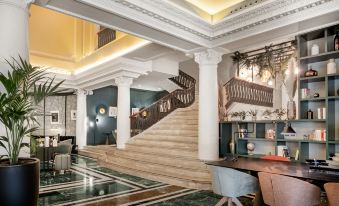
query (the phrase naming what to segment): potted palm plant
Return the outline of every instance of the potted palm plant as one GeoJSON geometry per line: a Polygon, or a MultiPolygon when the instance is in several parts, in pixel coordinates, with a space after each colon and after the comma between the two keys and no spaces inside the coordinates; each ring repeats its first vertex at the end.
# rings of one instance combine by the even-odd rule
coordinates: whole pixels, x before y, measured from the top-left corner
{"type": "Polygon", "coordinates": [[[40,171],[40,167],[39,160],[34,158],[25,158],[19,157],[20,151],[25,147],[30,145],[23,140],[29,138],[31,133],[37,129],[36,125],[35,112],[35,107],[46,97],[54,94],[62,82],[55,83],[53,78],[47,77],[45,72],[38,67],[34,67],[28,62],[20,57],[18,60],[12,58],[12,60],[6,62],[10,65],[11,69],[7,74],[0,72],[0,85],[3,89],[0,93],[0,119],[1,123],[0,142],[0,146],[5,152],[0,161],[0,205],[12,206],[21,205],[36,205],[39,193],[40,171]]]}

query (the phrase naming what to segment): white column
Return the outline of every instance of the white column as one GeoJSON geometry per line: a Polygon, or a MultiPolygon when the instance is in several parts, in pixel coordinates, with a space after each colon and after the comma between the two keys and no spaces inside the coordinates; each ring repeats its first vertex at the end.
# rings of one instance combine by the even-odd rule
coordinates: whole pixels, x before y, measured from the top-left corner
{"type": "Polygon", "coordinates": [[[78,145],[78,149],[83,149],[83,147],[87,145],[87,132],[88,128],[87,117],[87,97],[86,92],[85,90],[79,89],[77,92],[77,107],[76,126],[76,144],[78,145]]]}
{"type": "Polygon", "coordinates": [[[28,59],[28,19],[29,15],[28,10],[29,5],[33,0],[0,0],[0,46],[0,72],[6,72],[6,70],[10,69],[8,65],[4,62],[4,59],[8,59],[12,57],[16,58],[20,55],[23,59],[28,59]]]}
{"type": "MultiPolygon", "coordinates": [[[[16,58],[20,55],[23,59],[28,59],[28,6],[33,1],[25,0],[0,0],[0,72],[7,74],[7,72],[10,68],[4,59],[9,59],[12,57],[16,58]]],[[[20,156],[29,156],[29,148],[26,148],[21,151],[20,156]]],[[[0,135],[4,135],[5,130],[4,126],[0,122],[0,135]]],[[[0,148],[0,155],[6,154],[3,148],[0,148]]],[[[29,142],[29,138],[24,138],[24,142],[29,142]]],[[[0,91],[3,91],[4,88],[0,84],[0,91]]]]}
{"type": "Polygon", "coordinates": [[[130,85],[132,84],[133,78],[124,76],[121,76],[114,79],[118,87],[118,101],[117,108],[118,106],[117,123],[117,148],[120,149],[124,149],[126,143],[130,137],[130,85]]]}
{"type": "Polygon", "coordinates": [[[221,60],[221,53],[214,51],[216,50],[208,49],[208,50],[201,52],[195,54],[195,60],[199,65],[199,131],[198,148],[199,160],[217,160],[219,157],[219,149],[218,114],[218,81],[217,70],[218,64],[221,60]]]}

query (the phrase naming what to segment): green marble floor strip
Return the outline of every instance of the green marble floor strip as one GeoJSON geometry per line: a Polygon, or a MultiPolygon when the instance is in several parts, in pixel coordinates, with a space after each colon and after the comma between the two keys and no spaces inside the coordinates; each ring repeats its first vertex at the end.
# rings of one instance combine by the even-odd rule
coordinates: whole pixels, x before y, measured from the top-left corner
{"type": "Polygon", "coordinates": [[[143,178],[130,175],[112,170],[108,168],[102,167],[99,167],[95,168],[88,168],[88,170],[95,171],[103,175],[107,175],[107,176],[115,178],[125,182],[139,186],[144,188],[148,188],[156,186],[164,185],[164,183],[162,183],[150,180],[143,178]]]}
{"type": "Polygon", "coordinates": [[[119,181],[111,181],[111,182],[92,185],[90,184],[85,186],[72,188],[68,189],[64,189],[56,191],[43,194],[40,195],[38,205],[44,206],[47,205],[74,205],[82,202],[86,202],[90,200],[94,200],[104,198],[109,196],[122,194],[128,192],[139,190],[139,188],[130,187],[124,183],[119,181]]]}
{"type": "Polygon", "coordinates": [[[183,188],[182,190],[169,193],[167,193],[163,195],[156,196],[151,198],[147,198],[139,201],[137,201],[122,205],[123,206],[134,206],[145,205],[152,204],[154,203],[163,201],[169,199],[178,197],[195,192],[197,191],[193,189],[191,189],[183,188]]]}
{"type": "Polygon", "coordinates": [[[160,195],[155,195],[155,193],[161,193],[161,195],[170,195],[174,192],[170,192],[167,190],[173,190],[174,187],[176,192],[174,193],[180,192],[184,190],[192,190],[190,189],[184,188],[176,186],[168,185],[162,185],[164,186],[159,186],[154,188],[144,189],[142,189],[138,191],[129,192],[125,194],[120,195],[107,198],[103,199],[93,202],[88,202],[84,205],[90,206],[95,205],[110,205],[108,206],[115,205],[127,205],[134,204],[138,202],[139,201],[134,199],[140,199],[145,200],[145,194],[148,194],[148,196],[152,196],[152,200],[154,198],[158,198],[159,196],[160,195]]]}

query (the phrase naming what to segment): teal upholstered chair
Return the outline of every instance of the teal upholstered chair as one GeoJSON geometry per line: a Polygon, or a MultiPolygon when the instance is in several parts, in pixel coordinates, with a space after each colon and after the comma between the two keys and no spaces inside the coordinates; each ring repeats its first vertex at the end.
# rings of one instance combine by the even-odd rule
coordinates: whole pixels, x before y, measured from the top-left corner
{"type": "Polygon", "coordinates": [[[258,179],[255,177],[246,173],[236,170],[228,168],[221,167],[211,166],[212,178],[212,185],[214,193],[224,196],[215,206],[221,206],[227,202],[229,206],[234,203],[238,206],[242,206],[241,202],[237,198],[237,197],[252,193],[258,193],[258,179]]]}

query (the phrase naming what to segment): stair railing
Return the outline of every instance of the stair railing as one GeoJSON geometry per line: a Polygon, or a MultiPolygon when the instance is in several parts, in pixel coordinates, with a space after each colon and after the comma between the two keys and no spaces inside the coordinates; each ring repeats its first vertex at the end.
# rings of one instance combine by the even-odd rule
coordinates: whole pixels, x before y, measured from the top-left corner
{"type": "Polygon", "coordinates": [[[178,108],[182,108],[187,107],[193,104],[195,100],[195,86],[196,80],[192,77],[180,70],[179,71],[179,75],[168,79],[174,82],[183,89],[178,89],[163,97],[156,102],[134,114],[130,117],[131,119],[131,136],[133,136],[140,133],[153,125],[172,112],[178,108]]]}

